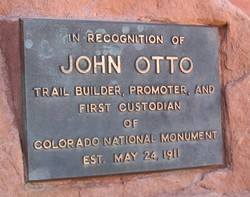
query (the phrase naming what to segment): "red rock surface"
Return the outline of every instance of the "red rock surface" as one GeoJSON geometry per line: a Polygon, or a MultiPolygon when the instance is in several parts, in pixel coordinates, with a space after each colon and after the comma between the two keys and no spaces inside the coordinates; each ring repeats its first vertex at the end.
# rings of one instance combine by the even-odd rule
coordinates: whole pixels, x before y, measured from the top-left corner
{"type": "Polygon", "coordinates": [[[250,196],[250,135],[249,131],[250,119],[250,57],[249,53],[250,43],[250,18],[226,0],[191,0],[187,1],[167,0],[153,0],[143,1],[129,0],[125,1],[113,0],[76,0],[72,1],[66,0],[43,1],[33,0],[0,0],[0,7],[0,137],[0,196],[89,196],[93,197],[98,196],[189,196],[250,196]],[[18,18],[23,17],[71,18],[84,19],[107,20],[136,21],[155,21],[164,23],[195,24],[218,26],[220,35],[220,59],[223,115],[224,149],[226,164],[221,168],[211,168],[193,169],[153,173],[111,176],[104,177],[29,183],[25,183],[23,157],[20,140],[22,133],[21,125],[20,82],[20,55],[18,18]]]}
{"type": "Polygon", "coordinates": [[[250,1],[248,0],[230,0],[231,3],[238,7],[249,16],[250,16],[250,1]]]}

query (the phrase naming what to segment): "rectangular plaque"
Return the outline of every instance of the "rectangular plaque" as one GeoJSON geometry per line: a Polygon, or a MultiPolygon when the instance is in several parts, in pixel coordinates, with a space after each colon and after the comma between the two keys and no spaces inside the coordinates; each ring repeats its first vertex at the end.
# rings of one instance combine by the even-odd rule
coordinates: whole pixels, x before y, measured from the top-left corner
{"type": "Polygon", "coordinates": [[[26,157],[28,176],[29,181],[117,174],[188,168],[223,164],[223,155],[221,121],[220,88],[218,66],[218,47],[217,28],[212,27],[138,23],[91,21],[69,20],[23,19],[21,23],[23,58],[22,80],[23,110],[25,136],[24,148],[26,157]]]}

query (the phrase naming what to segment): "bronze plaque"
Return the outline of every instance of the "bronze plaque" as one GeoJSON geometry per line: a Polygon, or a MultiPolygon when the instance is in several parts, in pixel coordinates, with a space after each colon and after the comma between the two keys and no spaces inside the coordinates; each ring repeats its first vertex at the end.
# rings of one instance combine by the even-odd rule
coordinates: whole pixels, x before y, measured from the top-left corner
{"type": "Polygon", "coordinates": [[[139,23],[68,20],[22,19],[21,24],[23,55],[22,82],[24,129],[25,133],[24,149],[29,181],[117,174],[189,168],[223,164],[223,155],[221,121],[220,87],[218,67],[218,47],[217,28],[213,27],[139,23]]]}

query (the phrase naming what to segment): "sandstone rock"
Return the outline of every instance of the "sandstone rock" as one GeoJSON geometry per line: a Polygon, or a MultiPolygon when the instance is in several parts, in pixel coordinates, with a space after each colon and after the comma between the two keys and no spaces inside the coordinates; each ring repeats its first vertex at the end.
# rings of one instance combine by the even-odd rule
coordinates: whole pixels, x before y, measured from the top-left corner
{"type": "Polygon", "coordinates": [[[178,191],[183,190],[183,188],[186,188],[194,186],[196,182],[198,182],[201,178],[201,171],[197,170],[193,170],[192,173],[186,172],[182,170],[179,171],[164,173],[159,174],[160,176],[151,177],[153,176],[143,177],[131,180],[128,180],[124,182],[124,196],[137,197],[152,196],[164,194],[168,193],[172,193],[178,191]],[[139,191],[141,192],[136,192],[139,191]]]}
{"type": "Polygon", "coordinates": [[[247,14],[248,14],[249,17],[250,15],[250,5],[248,0],[230,0],[230,2],[238,7],[247,14]]]}
{"type": "Polygon", "coordinates": [[[100,184],[93,187],[88,187],[81,189],[80,194],[80,196],[97,197],[104,196],[108,196],[119,197],[124,196],[124,188],[122,184],[100,184]]]}
{"type": "Polygon", "coordinates": [[[51,189],[43,188],[41,189],[36,189],[34,190],[30,189],[28,193],[28,197],[51,197],[49,196],[58,197],[73,197],[80,196],[79,190],[76,188],[61,188],[63,189],[58,188],[54,189],[56,188],[51,189]]]}
{"type": "Polygon", "coordinates": [[[0,121],[0,140],[1,144],[0,149],[0,195],[4,193],[4,196],[12,196],[20,194],[26,194],[23,191],[24,181],[23,164],[21,148],[19,134],[15,125],[15,119],[13,111],[11,109],[11,102],[9,102],[11,99],[10,88],[10,84],[8,84],[8,78],[7,67],[5,63],[5,60],[0,50],[0,112],[1,116],[0,121]]]}
{"type": "Polygon", "coordinates": [[[230,144],[229,144],[232,156],[231,169],[222,170],[216,171],[207,175],[203,181],[201,181],[200,185],[207,188],[225,193],[229,193],[242,191],[246,190],[250,188],[250,153],[246,150],[250,150],[250,142],[249,144],[250,136],[249,118],[250,116],[250,73],[237,81],[231,83],[227,85],[226,92],[226,100],[228,108],[230,131],[225,132],[231,132],[230,137],[230,144]]]}

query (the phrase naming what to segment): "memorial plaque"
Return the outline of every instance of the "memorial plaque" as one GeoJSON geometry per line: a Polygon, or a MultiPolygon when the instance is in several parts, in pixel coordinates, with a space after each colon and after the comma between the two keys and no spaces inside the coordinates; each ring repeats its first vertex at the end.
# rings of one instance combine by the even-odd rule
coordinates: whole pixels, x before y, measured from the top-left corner
{"type": "Polygon", "coordinates": [[[213,27],[139,23],[68,20],[22,19],[21,24],[23,55],[22,81],[23,109],[25,140],[24,147],[29,181],[106,175],[199,167],[223,164],[219,70],[218,61],[218,47],[217,28],[213,27]]]}

